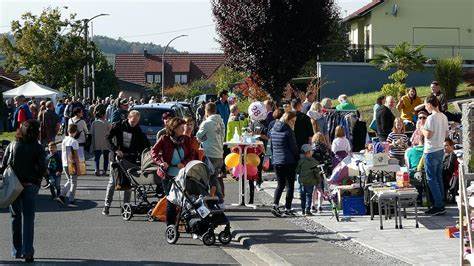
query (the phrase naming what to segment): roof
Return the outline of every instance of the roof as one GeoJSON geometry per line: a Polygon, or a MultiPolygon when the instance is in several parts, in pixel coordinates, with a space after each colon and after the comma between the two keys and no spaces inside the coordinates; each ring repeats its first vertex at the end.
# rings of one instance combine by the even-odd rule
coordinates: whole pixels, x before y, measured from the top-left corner
{"type": "MultiPolygon", "coordinates": [[[[165,55],[165,59],[167,70],[168,72],[170,68],[173,73],[190,73],[191,78],[195,77],[196,78],[209,78],[224,62],[224,54],[208,53],[196,53],[190,54],[169,54],[165,55]]],[[[162,69],[162,56],[157,54],[136,54],[117,54],[115,58],[115,67],[116,77],[123,80],[139,84],[145,84],[145,73],[150,72],[154,72],[161,73],[162,69]]]]}
{"type": "Polygon", "coordinates": [[[384,2],[384,0],[371,0],[373,1],[360,8],[348,16],[344,18],[344,21],[347,22],[354,19],[365,16],[368,13],[373,9],[384,2]]]}
{"type": "Polygon", "coordinates": [[[146,91],[146,87],[143,86],[139,84],[134,83],[119,79],[117,79],[117,84],[120,90],[134,91],[135,92],[143,93],[146,91]]]}

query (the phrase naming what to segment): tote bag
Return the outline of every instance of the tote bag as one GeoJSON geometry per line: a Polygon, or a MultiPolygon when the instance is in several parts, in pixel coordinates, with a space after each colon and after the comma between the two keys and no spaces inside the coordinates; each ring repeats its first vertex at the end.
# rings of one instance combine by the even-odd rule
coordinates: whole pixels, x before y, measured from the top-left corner
{"type": "Polygon", "coordinates": [[[0,187],[0,208],[7,208],[20,194],[24,188],[18,179],[12,167],[13,160],[14,154],[13,154],[15,142],[9,145],[9,156],[8,165],[3,174],[3,183],[0,187]]]}

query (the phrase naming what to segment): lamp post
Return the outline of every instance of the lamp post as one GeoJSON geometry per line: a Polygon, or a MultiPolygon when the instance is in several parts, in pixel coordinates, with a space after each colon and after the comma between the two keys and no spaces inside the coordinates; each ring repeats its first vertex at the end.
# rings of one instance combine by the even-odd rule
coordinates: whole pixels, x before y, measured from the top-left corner
{"type": "MultiPolygon", "coordinates": [[[[90,97],[90,89],[88,85],[87,86],[87,81],[89,77],[90,73],[89,74],[90,69],[89,64],[89,60],[87,60],[87,62],[83,69],[83,97],[90,97]],[[87,94],[86,96],[86,92],[87,90],[87,94]]],[[[98,17],[105,16],[111,15],[109,14],[108,14],[103,13],[95,16],[91,18],[83,20],[84,26],[83,25],[85,43],[86,47],[85,48],[86,55],[88,54],[87,47],[89,39],[88,38],[88,31],[89,33],[88,27],[88,23],[92,21],[94,19],[98,17]]],[[[92,93],[94,98],[95,96],[95,84],[93,84],[93,89],[94,91],[92,93]]],[[[94,62],[91,63],[94,64],[94,62]]],[[[94,67],[93,70],[94,72],[94,67]]]]}
{"type": "Polygon", "coordinates": [[[165,55],[168,48],[171,43],[175,40],[179,38],[189,36],[187,35],[179,35],[170,40],[166,46],[163,52],[162,57],[162,67],[161,84],[162,85],[161,92],[161,97],[163,100],[164,95],[165,79],[165,55]]]}

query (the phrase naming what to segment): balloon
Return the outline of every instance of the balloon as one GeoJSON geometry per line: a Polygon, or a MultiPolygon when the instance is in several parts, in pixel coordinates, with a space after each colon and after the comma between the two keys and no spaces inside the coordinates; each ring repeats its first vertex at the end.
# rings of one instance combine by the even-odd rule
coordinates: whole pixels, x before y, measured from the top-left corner
{"type": "Polygon", "coordinates": [[[238,165],[234,168],[233,167],[232,174],[233,176],[238,178],[239,177],[243,176],[243,173],[244,169],[243,165],[240,164],[238,165]]]}
{"type": "Polygon", "coordinates": [[[225,165],[230,168],[236,167],[239,163],[240,159],[240,155],[237,153],[229,153],[225,158],[225,165]]]}
{"type": "Polygon", "coordinates": [[[257,174],[258,170],[256,166],[253,166],[247,165],[247,176],[249,177],[253,177],[257,176],[257,174]]]}
{"type": "Polygon", "coordinates": [[[257,167],[260,163],[260,159],[259,156],[253,153],[249,153],[251,154],[247,154],[246,159],[246,164],[248,165],[257,167]]]}
{"type": "Polygon", "coordinates": [[[261,102],[257,101],[258,102],[254,102],[249,105],[248,110],[249,117],[254,121],[261,121],[266,119],[267,115],[267,113],[265,105],[261,102]]]}

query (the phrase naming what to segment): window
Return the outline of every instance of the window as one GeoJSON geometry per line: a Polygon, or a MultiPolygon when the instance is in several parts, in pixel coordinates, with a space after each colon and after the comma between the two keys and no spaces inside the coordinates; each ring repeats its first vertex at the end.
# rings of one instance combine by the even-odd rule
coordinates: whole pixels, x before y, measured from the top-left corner
{"type": "Polygon", "coordinates": [[[187,75],[185,74],[175,74],[175,83],[182,84],[186,84],[187,82],[187,75]]]}
{"type": "Polygon", "coordinates": [[[161,73],[147,73],[146,76],[146,82],[151,84],[152,83],[161,83],[161,73]]]}

